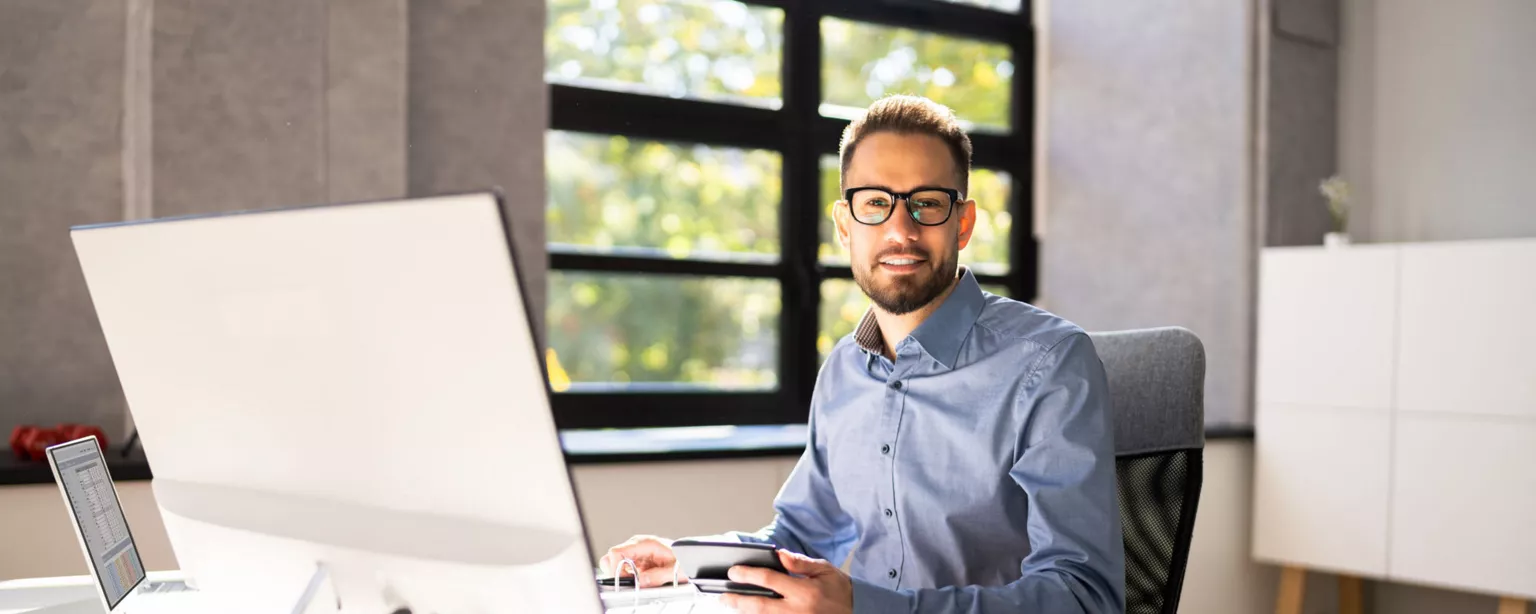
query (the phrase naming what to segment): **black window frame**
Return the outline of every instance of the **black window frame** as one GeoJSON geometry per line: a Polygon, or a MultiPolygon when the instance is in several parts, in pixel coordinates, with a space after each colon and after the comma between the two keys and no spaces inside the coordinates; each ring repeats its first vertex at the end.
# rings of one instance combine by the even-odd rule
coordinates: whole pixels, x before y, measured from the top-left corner
{"type": "Polygon", "coordinates": [[[1028,0],[1015,13],[939,0],[740,0],[746,4],[783,10],[782,108],[774,109],[550,84],[550,130],[777,151],[782,157],[783,199],[779,213],[780,259],[775,263],[761,263],[603,255],[555,249],[549,251],[549,270],[761,278],[779,281],[781,298],[776,391],[601,392],[569,391],[553,393],[552,403],[557,427],[567,429],[671,427],[746,424],[805,423],[820,360],[817,346],[821,284],[825,279],[853,279],[850,267],[822,265],[818,260],[820,208],[820,157],[835,152],[846,120],[821,117],[822,18],[836,18],[1009,45],[1015,70],[1011,83],[1010,130],[1006,135],[972,130],[973,166],[1006,171],[1012,178],[1009,208],[1013,218],[1006,275],[975,275],[980,283],[1005,286],[1016,299],[1033,300],[1038,285],[1038,250],[1033,217],[1036,36],[1028,0]]]}

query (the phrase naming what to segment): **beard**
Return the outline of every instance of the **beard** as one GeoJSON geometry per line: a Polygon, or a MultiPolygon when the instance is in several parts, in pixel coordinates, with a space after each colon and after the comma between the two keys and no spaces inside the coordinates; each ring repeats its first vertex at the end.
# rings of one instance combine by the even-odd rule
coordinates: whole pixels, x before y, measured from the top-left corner
{"type": "Polygon", "coordinates": [[[958,266],[956,257],[951,255],[936,261],[927,251],[919,248],[891,249],[876,255],[868,266],[853,266],[852,270],[855,281],[863,292],[881,309],[893,315],[904,315],[922,308],[944,293],[955,280],[958,266]],[[924,259],[924,264],[933,265],[912,274],[891,276],[880,274],[880,260],[887,255],[896,253],[914,254],[924,259]]]}

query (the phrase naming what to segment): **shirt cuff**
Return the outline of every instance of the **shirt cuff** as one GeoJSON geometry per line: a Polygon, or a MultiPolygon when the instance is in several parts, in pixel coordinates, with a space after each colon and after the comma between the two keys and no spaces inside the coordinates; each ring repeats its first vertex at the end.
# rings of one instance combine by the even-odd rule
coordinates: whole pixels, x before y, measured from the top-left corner
{"type": "Polygon", "coordinates": [[[910,605],[906,597],[897,592],[870,584],[854,577],[852,581],[853,595],[853,614],[886,614],[909,611],[910,605]]]}

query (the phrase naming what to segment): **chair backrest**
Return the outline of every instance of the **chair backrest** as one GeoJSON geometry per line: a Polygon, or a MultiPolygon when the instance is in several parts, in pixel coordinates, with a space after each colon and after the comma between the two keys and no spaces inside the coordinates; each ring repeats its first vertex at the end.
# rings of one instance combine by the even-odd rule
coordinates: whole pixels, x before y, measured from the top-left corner
{"type": "Polygon", "coordinates": [[[1200,339],[1184,328],[1159,328],[1090,334],[1108,377],[1115,432],[1118,490],[1126,563],[1126,613],[1131,614],[1173,614],[1177,610],[1194,524],[1201,485],[1204,438],[1203,396],[1205,372],[1205,353],[1200,339]]]}

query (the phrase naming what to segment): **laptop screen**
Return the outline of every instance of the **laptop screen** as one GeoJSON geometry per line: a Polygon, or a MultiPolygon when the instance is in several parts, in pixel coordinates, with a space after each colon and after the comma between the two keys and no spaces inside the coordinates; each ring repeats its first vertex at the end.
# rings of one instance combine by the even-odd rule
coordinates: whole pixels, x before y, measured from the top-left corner
{"type": "Polygon", "coordinates": [[[145,573],[100,451],[94,438],[49,448],[50,460],[55,465],[62,489],[87,551],[87,555],[109,609],[113,608],[144,579],[145,573]]]}

